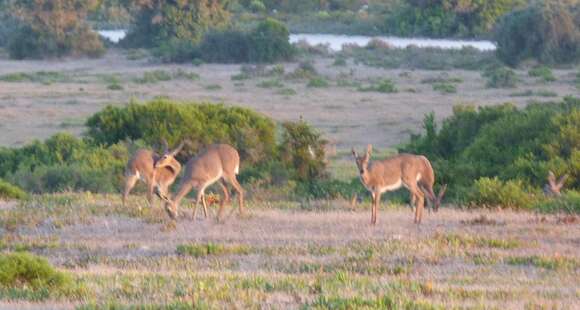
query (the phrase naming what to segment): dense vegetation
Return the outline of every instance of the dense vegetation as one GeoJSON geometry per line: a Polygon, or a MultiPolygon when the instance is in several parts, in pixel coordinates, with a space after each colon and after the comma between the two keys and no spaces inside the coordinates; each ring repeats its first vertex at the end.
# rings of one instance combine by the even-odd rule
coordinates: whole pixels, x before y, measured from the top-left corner
{"type": "MultiPolygon", "coordinates": [[[[30,58],[59,57],[69,55],[84,55],[95,57],[102,55],[104,51],[104,47],[99,37],[89,26],[86,22],[86,14],[97,6],[98,1],[86,0],[57,0],[53,1],[41,0],[39,1],[4,1],[0,5],[0,10],[2,7],[11,14],[2,13],[1,15],[7,15],[0,28],[10,30],[5,39],[8,44],[8,49],[11,57],[17,59],[30,58]]],[[[2,39],[0,34],[0,42],[2,39]]]]}
{"type": "Polygon", "coordinates": [[[580,60],[580,7],[574,7],[559,1],[540,1],[524,9],[513,11],[502,18],[497,28],[495,39],[498,45],[497,54],[501,60],[511,65],[516,65],[525,59],[535,59],[545,63],[568,63],[580,60]]]}
{"type": "MultiPolygon", "coordinates": [[[[540,190],[546,182],[548,171],[552,171],[557,175],[569,174],[565,188],[576,190],[580,189],[580,99],[569,97],[558,103],[537,103],[520,110],[509,104],[491,107],[456,106],[453,115],[444,121],[440,130],[436,126],[433,115],[428,115],[424,123],[425,133],[412,137],[411,142],[402,150],[426,155],[432,160],[440,182],[450,184],[450,197],[460,201],[472,201],[478,204],[503,205],[518,207],[531,207],[534,203],[543,203],[543,195],[540,190]]],[[[568,198],[578,200],[578,195],[572,192],[568,198]]],[[[577,211],[578,204],[572,204],[577,211]]]]}

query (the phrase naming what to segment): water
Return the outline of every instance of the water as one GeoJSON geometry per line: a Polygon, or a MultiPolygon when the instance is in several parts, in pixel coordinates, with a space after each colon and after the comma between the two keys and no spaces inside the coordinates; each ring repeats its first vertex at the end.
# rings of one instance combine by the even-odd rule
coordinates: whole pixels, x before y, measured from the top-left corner
{"type": "MultiPolygon", "coordinates": [[[[356,44],[360,46],[365,46],[371,39],[376,38],[386,42],[395,47],[404,48],[410,45],[415,45],[421,47],[435,47],[447,49],[460,49],[466,46],[475,48],[483,51],[496,50],[494,42],[482,40],[462,40],[440,39],[416,38],[405,38],[389,36],[378,36],[374,37],[368,36],[340,35],[328,34],[290,34],[290,42],[293,43],[303,40],[312,45],[323,44],[328,44],[330,49],[336,51],[341,50],[343,44],[356,44]]],[[[117,42],[126,35],[126,30],[104,30],[97,32],[102,36],[109,39],[113,42],[117,42]]]]}

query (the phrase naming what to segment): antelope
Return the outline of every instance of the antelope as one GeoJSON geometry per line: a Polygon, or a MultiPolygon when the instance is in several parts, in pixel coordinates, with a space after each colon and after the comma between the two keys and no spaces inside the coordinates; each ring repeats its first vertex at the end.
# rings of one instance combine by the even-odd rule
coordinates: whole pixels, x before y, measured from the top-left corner
{"type": "Polygon", "coordinates": [[[168,192],[168,188],[175,180],[181,170],[181,164],[174,158],[184,146],[184,142],[181,142],[177,148],[171,151],[168,149],[167,142],[163,139],[164,150],[161,156],[157,155],[154,151],[147,149],[139,149],[132,157],[129,161],[125,173],[125,183],[122,201],[123,206],[125,206],[127,197],[136,184],[138,180],[143,180],[147,185],[147,199],[150,206],[152,206],[154,189],[157,189],[157,194],[161,196],[168,192]],[[161,159],[164,165],[156,165],[161,159]]]}
{"type": "Polygon", "coordinates": [[[387,159],[370,161],[372,149],[372,145],[368,144],[366,153],[362,156],[358,156],[353,147],[352,152],[359,172],[362,184],[371,192],[373,203],[372,207],[371,224],[375,226],[377,219],[377,209],[380,202],[381,194],[387,191],[393,191],[403,186],[408,189],[411,195],[411,205],[415,205],[415,212],[414,223],[420,224],[421,222],[426,195],[431,203],[434,211],[438,210],[447,185],[443,186],[438,196],[435,196],[433,189],[435,178],[432,167],[428,159],[424,156],[409,154],[400,154],[387,159]]]}
{"type": "Polygon", "coordinates": [[[561,194],[560,190],[561,191],[568,176],[567,174],[561,177],[556,182],[556,178],[555,174],[551,171],[549,171],[548,178],[548,183],[544,186],[543,190],[545,195],[548,196],[560,196],[561,194]]]}
{"type": "MultiPolygon", "coordinates": [[[[166,211],[172,219],[176,219],[178,215],[178,207],[181,200],[195,187],[197,194],[193,212],[193,218],[195,219],[198,203],[202,202],[205,217],[207,218],[207,206],[204,196],[204,192],[207,187],[218,181],[219,184],[224,194],[224,199],[220,201],[220,207],[218,212],[217,219],[219,221],[225,203],[230,202],[230,197],[226,186],[226,182],[231,184],[237,192],[239,201],[239,212],[243,215],[243,191],[235,176],[239,173],[240,162],[240,158],[236,149],[229,145],[225,144],[215,144],[208,147],[196,156],[187,161],[185,173],[181,181],[180,188],[174,199],[170,200],[168,197],[164,197],[166,211]]],[[[166,162],[162,159],[156,162],[155,166],[161,166],[166,162]]]]}

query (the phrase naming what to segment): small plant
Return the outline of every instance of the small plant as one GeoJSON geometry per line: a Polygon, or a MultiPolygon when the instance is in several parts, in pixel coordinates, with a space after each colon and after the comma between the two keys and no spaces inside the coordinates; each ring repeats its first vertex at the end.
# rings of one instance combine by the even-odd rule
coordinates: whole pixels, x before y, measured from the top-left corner
{"type": "Polygon", "coordinates": [[[34,290],[45,289],[52,291],[58,292],[71,286],[73,280],[67,275],[54,269],[45,258],[40,257],[24,252],[17,252],[19,253],[0,254],[0,286],[8,288],[30,288],[34,290]]]}
{"type": "Polygon", "coordinates": [[[162,81],[168,81],[172,79],[172,75],[168,72],[164,70],[155,70],[153,71],[149,71],[144,73],[142,77],[134,79],[134,82],[140,84],[151,84],[156,83],[162,81]]]}
{"type": "Polygon", "coordinates": [[[556,256],[552,257],[546,256],[537,256],[533,256],[515,257],[508,257],[506,260],[507,264],[512,265],[531,265],[540,268],[548,269],[553,270],[574,270],[580,267],[580,262],[574,258],[569,258],[562,256],[556,256]]]}
{"type": "Polygon", "coordinates": [[[200,79],[200,75],[194,72],[189,72],[182,69],[179,69],[173,73],[173,78],[178,79],[192,80],[193,81],[198,80],[200,79]]]}
{"type": "Polygon", "coordinates": [[[21,189],[20,188],[5,181],[1,179],[0,180],[0,200],[14,199],[18,199],[18,200],[27,198],[27,194],[21,189]]]}
{"type": "Polygon", "coordinates": [[[311,79],[310,79],[307,85],[308,87],[315,88],[324,88],[329,86],[329,84],[327,80],[325,78],[321,77],[315,77],[311,79]]]}
{"type": "Polygon", "coordinates": [[[284,86],[284,85],[280,80],[276,79],[271,79],[273,80],[266,80],[261,82],[256,86],[263,88],[280,88],[284,86]]]}
{"type": "Polygon", "coordinates": [[[436,83],[432,86],[434,91],[438,91],[443,94],[454,93],[458,92],[457,91],[456,87],[454,84],[446,83],[436,83]]]}
{"type": "Polygon", "coordinates": [[[283,88],[279,90],[276,93],[280,95],[287,96],[292,96],[297,94],[297,93],[294,89],[290,88],[283,88]]]}
{"type": "Polygon", "coordinates": [[[68,82],[72,80],[69,76],[65,74],[60,72],[50,71],[37,71],[39,72],[28,73],[20,72],[7,74],[0,76],[0,81],[9,82],[29,82],[40,83],[48,85],[60,82],[68,82]]]}
{"type": "Polygon", "coordinates": [[[345,58],[343,57],[338,57],[334,60],[333,65],[334,66],[346,66],[347,64],[347,62],[345,58]]]}
{"type": "Polygon", "coordinates": [[[486,79],[487,77],[486,87],[491,88],[512,88],[516,87],[518,80],[516,73],[512,70],[506,67],[500,66],[493,66],[485,70],[482,74],[486,79]]]}
{"type": "Polygon", "coordinates": [[[551,82],[556,81],[556,79],[552,71],[549,67],[545,66],[538,66],[528,71],[528,75],[532,77],[537,77],[541,79],[542,81],[547,82],[551,82]]]}
{"type": "Polygon", "coordinates": [[[250,249],[246,246],[241,245],[233,246],[226,246],[213,243],[210,242],[205,244],[192,244],[178,245],[176,250],[177,254],[182,255],[187,255],[192,256],[197,258],[202,257],[208,256],[231,255],[229,254],[245,255],[250,253],[250,249]]]}
{"type": "Polygon", "coordinates": [[[113,83],[115,84],[111,84],[107,86],[107,89],[112,90],[122,90],[124,89],[123,86],[117,83],[113,83]]]}
{"type": "Polygon", "coordinates": [[[212,91],[217,90],[221,90],[222,88],[222,86],[218,84],[211,84],[204,87],[206,88],[204,89],[212,91]]]}
{"type": "Polygon", "coordinates": [[[238,81],[250,79],[250,76],[248,74],[244,73],[240,73],[238,74],[232,75],[230,79],[233,81],[238,81]]]}
{"type": "Polygon", "coordinates": [[[314,66],[309,62],[301,62],[297,68],[291,73],[289,75],[290,78],[295,79],[311,79],[318,76],[318,73],[314,66]]]}
{"type": "Polygon", "coordinates": [[[373,92],[390,93],[394,93],[398,92],[398,90],[395,85],[393,81],[389,79],[384,79],[379,82],[379,83],[364,87],[362,86],[358,88],[359,91],[366,92],[373,92]]]}

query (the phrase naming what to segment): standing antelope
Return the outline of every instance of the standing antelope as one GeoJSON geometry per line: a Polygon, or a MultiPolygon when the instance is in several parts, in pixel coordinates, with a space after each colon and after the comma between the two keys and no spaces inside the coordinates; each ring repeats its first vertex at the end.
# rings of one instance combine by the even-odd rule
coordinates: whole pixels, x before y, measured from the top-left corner
{"type": "Polygon", "coordinates": [[[445,184],[437,197],[433,191],[433,186],[435,179],[432,167],[428,159],[423,156],[408,154],[401,154],[382,160],[370,161],[372,149],[372,145],[368,144],[366,153],[362,156],[358,156],[353,147],[352,151],[356,164],[359,170],[361,182],[371,193],[373,200],[371,224],[376,224],[377,216],[377,209],[380,202],[381,194],[387,191],[392,191],[398,189],[402,186],[408,189],[411,195],[411,205],[415,204],[415,216],[414,221],[417,225],[421,223],[422,216],[425,200],[425,195],[431,201],[434,211],[438,211],[441,201],[446,189],[445,184]]]}
{"type": "Polygon", "coordinates": [[[125,206],[126,200],[130,192],[134,187],[139,179],[143,180],[147,185],[147,199],[151,207],[152,203],[154,190],[157,186],[157,190],[160,195],[165,195],[168,191],[169,186],[174,182],[181,170],[181,164],[174,158],[184,146],[183,142],[175,149],[171,151],[168,150],[167,142],[163,139],[164,150],[163,155],[159,156],[154,151],[147,149],[139,149],[128,162],[125,174],[125,185],[122,200],[123,206],[125,206]],[[156,165],[158,161],[163,161],[164,165],[156,165]]]}
{"type": "MultiPolygon", "coordinates": [[[[234,188],[238,194],[240,214],[243,214],[243,191],[235,176],[239,173],[240,159],[238,152],[232,146],[225,144],[215,144],[210,146],[187,162],[185,173],[180,185],[180,189],[172,201],[165,196],[165,208],[171,218],[176,219],[178,215],[178,207],[181,200],[194,188],[197,190],[197,196],[193,212],[193,218],[195,218],[197,207],[201,200],[203,205],[205,217],[207,217],[207,206],[204,197],[204,190],[218,180],[224,194],[224,198],[220,203],[220,207],[217,217],[219,221],[225,203],[230,201],[229,194],[225,182],[230,183],[234,188]]],[[[165,164],[162,158],[156,164],[156,166],[165,164]]]]}

